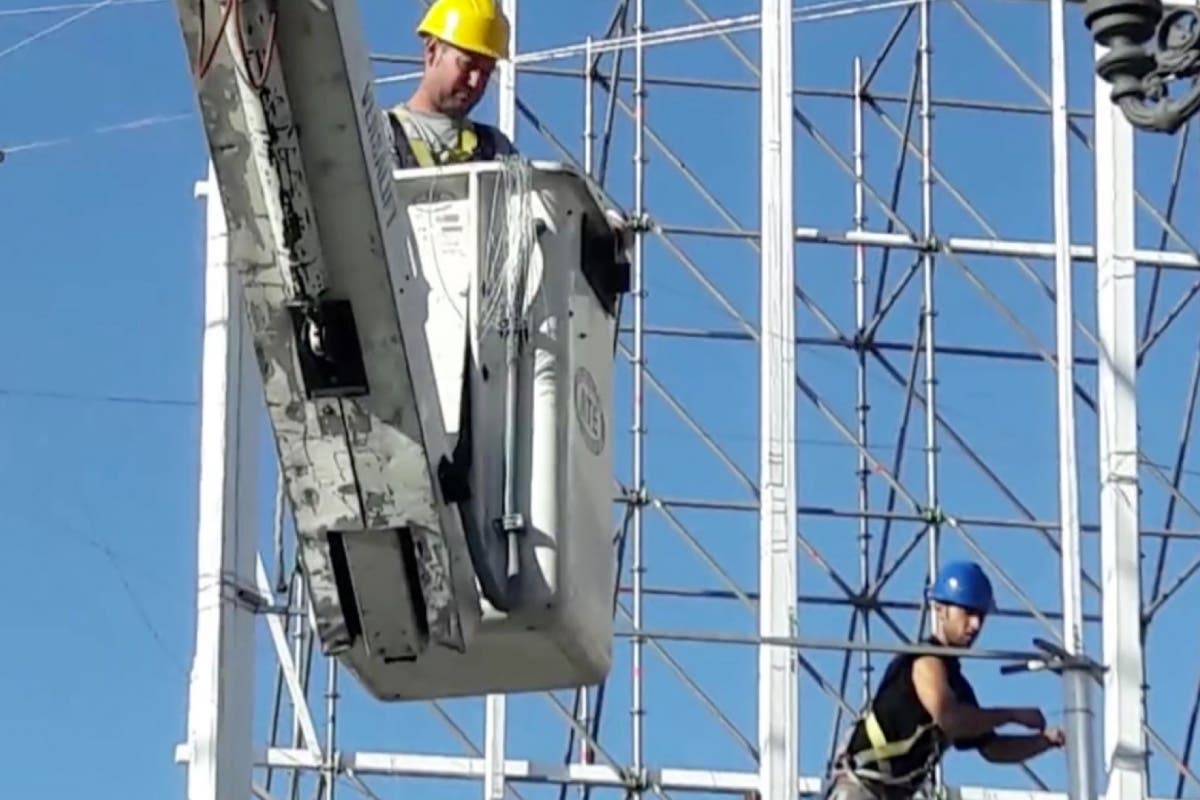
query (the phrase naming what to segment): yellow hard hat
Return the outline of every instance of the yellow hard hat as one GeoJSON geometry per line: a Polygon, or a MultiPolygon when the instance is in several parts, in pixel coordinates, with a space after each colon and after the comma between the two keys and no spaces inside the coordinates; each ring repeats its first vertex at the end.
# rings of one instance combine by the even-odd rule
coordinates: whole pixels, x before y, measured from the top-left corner
{"type": "Polygon", "coordinates": [[[499,59],[506,59],[508,55],[510,31],[509,23],[494,0],[435,0],[427,11],[417,29],[418,34],[427,34],[447,42],[463,50],[499,59]]]}

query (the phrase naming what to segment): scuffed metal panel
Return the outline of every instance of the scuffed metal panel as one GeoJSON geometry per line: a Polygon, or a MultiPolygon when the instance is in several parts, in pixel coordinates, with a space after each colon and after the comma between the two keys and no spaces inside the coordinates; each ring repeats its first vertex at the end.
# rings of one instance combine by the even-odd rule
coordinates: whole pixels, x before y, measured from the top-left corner
{"type": "MultiPolygon", "coordinates": [[[[395,305],[410,330],[416,329],[427,340],[438,359],[425,384],[433,389],[426,398],[433,401],[420,409],[428,427],[439,425],[456,436],[445,436],[445,453],[459,432],[468,342],[466,298],[454,297],[470,285],[477,231],[469,200],[458,210],[468,231],[454,243],[443,238],[440,251],[423,242],[423,222],[427,222],[427,204],[468,197],[468,173],[449,171],[433,175],[414,171],[397,174],[393,192],[403,212],[396,220],[394,237],[404,257],[390,259],[395,305]],[[466,270],[466,275],[452,275],[421,260],[456,256],[457,264],[446,261],[438,265],[443,270],[466,270]],[[458,298],[462,307],[453,305],[458,298]]],[[[477,574],[479,564],[473,560],[467,538],[472,532],[459,515],[474,513],[470,501],[460,510],[459,506],[443,507],[456,516],[452,527],[442,524],[447,534],[440,543],[431,530],[413,531],[427,542],[422,577],[426,592],[431,626],[443,626],[448,619],[438,605],[457,596],[460,609],[464,607],[463,597],[470,596],[473,602],[463,622],[473,630],[488,607],[480,596],[477,574]]]]}
{"type": "Polygon", "coordinates": [[[293,114],[304,122],[300,136],[311,192],[322,212],[318,220],[322,242],[331,259],[327,270],[331,294],[352,301],[371,394],[340,401],[367,528],[385,530],[408,528],[424,543],[425,565],[421,575],[432,638],[456,649],[465,647],[462,614],[471,627],[479,612],[471,564],[453,556],[467,547],[458,508],[446,505],[435,477],[438,460],[449,451],[424,323],[430,288],[414,274],[404,243],[399,202],[391,182],[389,142],[384,117],[375,100],[372,75],[359,39],[355,2],[340,0],[327,13],[302,3],[279,18],[280,66],[293,86],[305,86],[305,92],[292,92],[293,114]]]}
{"type": "Polygon", "coordinates": [[[404,206],[403,221],[408,247],[407,259],[418,279],[427,286],[425,332],[432,356],[443,424],[448,433],[456,437],[459,432],[466,375],[467,319],[473,312],[469,305],[479,235],[478,216],[472,213],[473,201],[468,196],[468,180],[462,175],[439,181],[437,192],[443,199],[430,201],[430,187],[423,182],[413,185],[398,184],[396,192],[404,206]]]}
{"type": "MultiPolygon", "coordinates": [[[[597,238],[609,224],[594,197],[577,175],[545,164],[535,177],[534,211],[545,230],[537,247],[527,294],[534,333],[520,372],[520,507],[531,524],[521,545],[522,563],[518,579],[520,606],[507,614],[488,605],[464,658],[435,645],[414,662],[384,663],[355,648],[345,659],[367,691],[384,700],[407,700],[542,690],[598,683],[612,666],[612,618],[609,610],[614,563],[608,517],[611,464],[611,393],[612,339],[615,323],[583,272],[582,252],[602,262],[603,250],[583,247],[583,233],[597,238]]],[[[498,466],[503,460],[504,351],[496,331],[476,331],[472,324],[470,338],[479,364],[491,368],[488,381],[477,367],[471,374],[472,439],[475,446],[470,503],[475,523],[484,524],[501,514],[503,495],[498,466]]],[[[419,170],[397,174],[397,198],[429,203],[432,188],[437,192],[436,203],[463,193],[467,173],[477,176],[485,220],[498,165],[478,165],[425,173],[419,170]]],[[[471,286],[473,310],[481,306],[479,283],[471,286]]],[[[485,541],[476,556],[486,559],[485,541]]]]}
{"type": "MultiPolygon", "coordinates": [[[[421,192],[427,200],[449,180],[463,180],[478,167],[408,172],[397,186],[387,176],[386,142],[353,0],[325,0],[328,12],[307,3],[287,4],[279,18],[276,78],[285,73],[293,101],[289,113],[282,82],[257,95],[236,75],[228,48],[222,48],[207,79],[199,84],[201,107],[229,221],[230,255],[242,276],[267,405],[296,522],[300,550],[324,650],[338,655],[376,696],[396,698],[543,688],[593,681],[608,668],[580,638],[589,635],[576,620],[519,613],[481,620],[481,602],[458,507],[446,506],[434,474],[449,445],[426,328],[431,285],[409,259],[412,243],[403,205],[406,193],[421,192]],[[299,378],[296,345],[286,303],[298,290],[322,285],[352,306],[371,394],[365,397],[309,402],[299,378]],[[412,637],[414,615],[389,619],[389,593],[409,592],[407,571],[372,568],[371,558],[382,538],[401,529],[409,530],[432,640],[413,662],[385,662],[356,632],[362,619],[345,619],[337,581],[349,570],[361,578],[358,594],[371,598],[371,625],[406,652],[422,645],[412,637]],[[324,531],[341,532],[340,548],[332,552],[324,531]],[[364,550],[341,552],[364,536],[369,544],[364,550]],[[271,127],[256,103],[264,96],[271,127]],[[319,219],[302,202],[306,190],[319,219]]],[[[601,221],[600,208],[575,177],[544,177],[543,191],[560,202],[551,217],[571,207],[601,221]]],[[[197,61],[200,0],[177,0],[192,62],[197,61]]],[[[209,2],[208,32],[219,30],[218,4],[209,2]]],[[[586,582],[568,578],[563,592],[591,592],[586,582]]],[[[595,610],[608,607],[604,596],[577,598],[595,610]]],[[[262,0],[247,0],[245,8],[258,17],[265,7],[262,0]]],[[[565,226],[552,225],[554,235],[567,235],[565,226]]]]}
{"type": "Polygon", "coordinates": [[[354,644],[354,638],[349,631],[336,585],[328,541],[324,534],[305,533],[297,529],[297,552],[300,562],[300,566],[306,582],[322,650],[327,655],[335,655],[343,652],[354,644]]]}
{"type": "Polygon", "coordinates": [[[466,644],[459,613],[455,613],[457,599],[452,573],[471,574],[471,565],[464,560],[455,561],[443,538],[437,531],[413,525],[409,530],[413,538],[418,572],[425,596],[427,622],[431,631],[435,631],[439,644],[461,653],[466,651],[466,644]]]}
{"type": "MultiPolygon", "coordinates": [[[[449,451],[423,328],[427,291],[408,265],[392,178],[387,132],[374,92],[354,0],[335,0],[323,11],[314,4],[288,4],[277,17],[276,52],[262,88],[253,88],[236,72],[227,46],[218,50],[210,73],[198,83],[202,113],[230,221],[231,252],[243,275],[269,411],[325,650],[341,650],[352,644],[339,600],[325,531],[413,529],[431,633],[440,643],[460,651],[479,617],[478,595],[458,508],[445,505],[435,475],[437,462],[449,451]],[[371,394],[365,397],[308,402],[300,378],[291,321],[284,305],[290,300],[312,300],[326,288],[330,297],[350,300],[371,394]]],[[[220,32],[219,4],[176,0],[192,64],[200,59],[199,31],[220,32]],[[198,16],[205,7],[209,17],[201,28],[198,16]]],[[[265,3],[247,0],[245,37],[252,53],[270,34],[265,3]]],[[[260,71],[262,62],[252,57],[251,72],[260,71]]]]}
{"type": "MultiPolygon", "coordinates": [[[[230,263],[242,277],[247,318],[255,339],[255,352],[263,382],[265,404],[275,435],[280,465],[294,512],[302,558],[322,642],[327,652],[338,652],[351,644],[337,592],[324,530],[361,527],[362,515],[355,492],[344,491],[353,484],[350,454],[342,432],[336,401],[307,402],[296,376],[294,342],[284,304],[291,289],[278,265],[280,244],[271,220],[263,211],[268,205],[265,193],[279,189],[265,184],[254,160],[269,157],[256,149],[239,95],[238,76],[226,48],[217,51],[208,74],[198,84],[199,102],[227,218],[230,263]]],[[[199,42],[201,5],[197,0],[176,0],[190,64],[195,64],[213,42],[199,42]]],[[[220,30],[217,4],[207,3],[208,16],[202,28],[209,32],[220,30]]]]}
{"type": "Polygon", "coordinates": [[[386,662],[416,658],[425,650],[427,643],[411,592],[402,590],[408,587],[403,539],[407,534],[397,531],[356,531],[342,534],[349,572],[353,577],[355,602],[362,631],[362,643],[371,657],[386,662]]]}

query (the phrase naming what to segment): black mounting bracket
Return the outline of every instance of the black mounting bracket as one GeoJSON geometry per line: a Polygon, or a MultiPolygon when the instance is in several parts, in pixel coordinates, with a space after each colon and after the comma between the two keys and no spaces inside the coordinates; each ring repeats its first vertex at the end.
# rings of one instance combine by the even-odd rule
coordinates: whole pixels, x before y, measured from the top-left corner
{"type": "Polygon", "coordinates": [[[327,299],[308,304],[296,304],[289,307],[298,360],[307,395],[311,399],[361,396],[367,394],[369,389],[364,361],[352,307],[348,300],[327,299]]]}

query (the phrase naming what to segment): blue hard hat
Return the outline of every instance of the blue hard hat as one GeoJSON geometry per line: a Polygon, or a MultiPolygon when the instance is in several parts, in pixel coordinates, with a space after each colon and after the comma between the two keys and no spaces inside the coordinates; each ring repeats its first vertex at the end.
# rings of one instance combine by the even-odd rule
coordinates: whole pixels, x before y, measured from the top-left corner
{"type": "Polygon", "coordinates": [[[945,564],[939,571],[930,592],[930,598],[935,601],[966,608],[981,613],[986,613],[994,609],[994,600],[992,584],[979,565],[970,561],[958,561],[945,564]]]}

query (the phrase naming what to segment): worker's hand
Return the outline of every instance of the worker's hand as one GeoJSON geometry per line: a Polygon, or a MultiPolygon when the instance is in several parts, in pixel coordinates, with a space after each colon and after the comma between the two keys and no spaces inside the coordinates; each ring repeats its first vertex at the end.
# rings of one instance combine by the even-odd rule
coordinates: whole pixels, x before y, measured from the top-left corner
{"type": "Polygon", "coordinates": [[[1012,722],[1030,729],[1040,731],[1046,729],[1046,720],[1041,710],[1036,708],[1018,708],[1013,709],[1012,722]]]}
{"type": "Polygon", "coordinates": [[[1045,740],[1051,747],[1058,748],[1065,746],[1066,737],[1064,732],[1061,728],[1053,727],[1043,731],[1042,735],[1045,740]]]}

